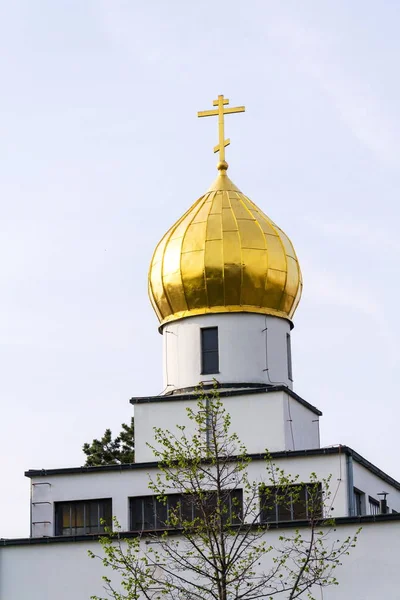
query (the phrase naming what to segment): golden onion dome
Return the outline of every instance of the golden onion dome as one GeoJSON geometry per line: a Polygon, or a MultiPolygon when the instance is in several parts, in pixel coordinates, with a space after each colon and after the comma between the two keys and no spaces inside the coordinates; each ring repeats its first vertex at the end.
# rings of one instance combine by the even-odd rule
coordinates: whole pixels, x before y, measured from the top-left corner
{"type": "Polygon", "coordinates": [[[227,176],[227,163],[223,162],[219,164],[219,175],[213,184],[167,232],[156,247],[149,270],[149,294],[152,304],[161,324],[186,317],[214,313],[243,312],[271,315],[291,319],[299,302],[302,289],[302,278],[299,263],[291,241],[254,203],[239,190],[227,176]]]}

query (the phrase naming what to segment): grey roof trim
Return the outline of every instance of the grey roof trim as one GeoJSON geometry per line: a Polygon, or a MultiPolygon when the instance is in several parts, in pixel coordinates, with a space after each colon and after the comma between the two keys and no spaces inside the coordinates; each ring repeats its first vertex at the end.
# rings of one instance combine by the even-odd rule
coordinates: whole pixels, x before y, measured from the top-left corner
{"type": "MultiPolygon", "coordinates": [[[[30,538],[0,539],[0,546],[17,546],[45,544],[49,544],[70,543],[96,541],[105,536],[103,534],[90,534],[78,536],[62,536],[30,538]]],[[[351,524],[356,524],[362,526],[368,524],[375,524],[400,521],[400,513],[391,514],[371,515],[352,517],[339,517],[335,519],[335,526],[345,526],[351,524]]],[[[309,527],[309,521],[290,521],[292,522],[270,523],[266,529],[285,529],[305,527],[309,527]]],[[[121,532],[121,537],[128,538],[133,538],[144,534],[141,532],[121,532]]],[[[168,530],[170,534],[180,535],[180,530],[168,530]]],[[[151,535],[162,535],[163,529],[156,532],[152,531],[151,535]]]]}
{"type": "MultiPolygon", "coordinates": [[[[272,452],[270,455],[272,459],[289,458],[338,454],[342,453],[353,457],[354,460],[360,464],[396,489],[400,491],[400,483],[348,446],[339,445],[337,446],[302,450],[292,451],[282,451],[272,452]]],[[[159,463],[156,461],[151,462],[87,467],[87,466],[50,469],[32,469],[25,472],[25,476],[29,478],[74,474],[86,474],[113,471],[120,472],[128,470],[143,469],[152,469],[157,468],[159,463]]],[[[253,460],[264,460],[265,454],[247,454],[253,460]]],[[[234,456],[231,460],[235,460],[234,456]]]]}
{"type": "MultiPolygon", "coordinates": [[[[242,395],[266,393],[277,392],[282,391],[286,393],[305,407],[313,412],[318,416],[322,416],[322,412],[290,389],[284,385],[274,386],[270,386],[263,384],[235,383],[237,384],[221,384],[221,388],[218,393],[220,397],[238,396],[242,395]]],[[[129,400],[132,405],[152,402],[182,401],[187,400],[198,400],[199,394],[195,392],[195,388],[191,387],[179,389],[177,393],[153,396],[134,397],[129,400]]],[[[204,386],[203,390],[207,392],[213,386],[204,386]]]]}

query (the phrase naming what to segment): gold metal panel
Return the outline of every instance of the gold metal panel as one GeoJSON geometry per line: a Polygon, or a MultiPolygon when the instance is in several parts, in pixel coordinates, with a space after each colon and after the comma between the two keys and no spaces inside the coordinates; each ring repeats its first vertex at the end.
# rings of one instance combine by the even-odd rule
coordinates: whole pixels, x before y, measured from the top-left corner
{"type": "Polygon", "coordinates": [[[182,248],[182,253],[193,251],[204,250],[205,246],[207,224],[204,220],[204,222],[193,222],[188,226],[187,230],[183,239],[182,248]]]}
{"type": "Polygon", "coordinates": [[[239,193],[241,192],[229,178],[226,174],[226,170],[220,170],[218,175],[216,179],[209,188],[208,192],[215,191],[235,191],[239,193]]]}
{"type": "Polygon", "coordinates": [[[173,312],[179,311],[188,309],[186,302],[182,284],[181,267],[181,254],[182,238],[172,239],[168,242],[164,256],[163,265],[163,286],[170,305],[173,312]]]}
{"type": "Polygon", "coordinates": [[[223,274],[223,263],[222,240],[209,240],[206,242],[205,257],[205,271],[208,306],[216,306],[224,304],[223,274]]]}
{"type": "Polygon", "coordinates": [[[163,260],[163,277],[165,278],[166,275],[172,273],[180,273],[180,262],[182,241],[182,237],[177,239],[170,239],[166,247],[163,260]]]}
{"type": "Polygon", "coordinates": [[[187,310],[188,306],[187,305],[183,286],[180,272],[179,271],[175,273],[169,273],[164,276],[164,288],[173,312],[178,312],[183,310],[187,310]]]}
{"type": "Polygon", "coordinates": [[[255,220],[253,215],[249,211],[243,204],[240,199],[240,195],[233,192],[229,192],[229,197],[232,209],[237,219],[250,220],[252,221],[255,220]]]}
{"type": "Polygon", "coordinates": [[[210,209],[212,205],[211,199],[210,198],[209,200],[202,203],[197,212],[193,217],[192,223],[195,223],[206,222],[210,209]]]}
{"type": "Polygon", "coordinates": [[[199,251],[195,252],[190,252],[182,255],[181,261],[182,279],[184,291],[187,303],[188,309],[195,309],[201,307],[207,306],[207,299],[204,274],[204,251],[199,251]]]}
{"type": "Polygon", "coordinates": [[[242,276],[241,304],[257,306],[262,306],[266,282],[267,262],[267,254],[266,250],[242,248],[242,261],[243,265],[242,276]]]}
{"type": "Polygon", "coordinates": [[[149,294],[157,315],[162,323],[196,314],[228,312],[253,312],[291,318],[300,299],[302,287],[301,271],[291,241],[252,201],[241,193],[226,175],[227,163],[219,166],[219,175],[207,194],[197,200],[181,219],[168,231],[155,250],[149,273],[149,294]]]}
{"type": "Polygon", "coordinates": [[[242,248],[247,248],[266,249],[266,242],[263,233],[258,225],[255,221],[251,221],[239,219],[237,221],[241,242],[242,248]]]}
{"type": "Polygon", "coordinates": [[[214,214],[209,216],[207,221],[206,240],[220,240],[222,237],[222,218],[221,214],[214,214]]]}
{"type": "Polygon", "coordinates": [[[280,306],[280,310],[289,314],[294,302],[294,297],[286,293],[284,293],[282,297],[281,303],[280,306]]]}
{"type": "Polygon", "coordinates": [[[222,211],[222,230],[223,232],[232,231],[238,231],[238,226],[232,210],[229,208],[223,208],[222,211]]]}
{"type": "Polygon", "coordinates": [[[222,210],[222,192],[216,192],[216,193],[212,202],[211,211],[210,209],[210,214],[221,214],[222,210]]]}
{"type": "Polygon", "coordinates": [[[270,221],[265,218],[260,212],[256,210],[252,210],[251,212],[254,217],[258,223],[265,235],[277,235],[275,230],[270,221]]]}
{"type": "Polygon", "coordinates": [[[285,293],[292,297],[294,301],[296,295],[299,282],[299,278],[298,265],[296,260],[290,256],[287,256],[287,276],[286,280],[285,293]]]}
{"type": "Polygon", "coordinates": [[[152,307],[155,312],[158,319],[160,322],[163,318],[163,316],[160,310],[159,309],[158,305],[155,301],[153,296],[150,284],[148,286],[148,292],[150,300],[152,307]]]}
{"type": "Polygon", "coordinates": [[[241,250],[240,237],[238,232],[234,231],[223,231],[223,259],[225,268],[230,265],[233,265],[241,267],[242,261],[241,250]]]}
{"type": "Polygon", "coordinates": [[[188,226],[193,219],[193,218],[200,208],[198,202],[196,202],[196,205],[191,208],[182,218],[178,221],[170,236],[170,240],[182,239],[186,231],[188,226]]]}
{"type": "Polygon", "coordinates": [[[263,299],[263,306],[267,306],[279,311],[283,293],[284,288],[286,281],[286,272],[272,269],[268,269],[266,282],[266,286],[265,293],[263,299]]]}
{"type": "Polygon", "coordinates": [[[280,270],[286,270],[286,256],[282,247],[280,240],[277,236],[273,235],[266,235],[266,245],[268,252],[268,264],[269,268],[280,270]]]}
{"type": "Polygon", "coordinates": [[[278,230],[281,241],[286,253],[286,255],[291,257],[296,260],[296,255],[294,249],[294,248],[291,242],[284,232],[280,229],[276,228],[278,230]]]}
{"type": "Polygon", "coordinates": [[[149,290],[151,291],[153,299],[163,317],[163,318],[173,312],[170,304],[164,290],[162,272],[162,262],[160,261],[152,265],[150,277],[150,281],[149,290]]]}
{"type": "Polygon", "coordinates": [[[231,209],[230,201],[228,193],[226,191],[222,191],[224,192],[221,192],[222,196],[222,209],[231,209]]]}

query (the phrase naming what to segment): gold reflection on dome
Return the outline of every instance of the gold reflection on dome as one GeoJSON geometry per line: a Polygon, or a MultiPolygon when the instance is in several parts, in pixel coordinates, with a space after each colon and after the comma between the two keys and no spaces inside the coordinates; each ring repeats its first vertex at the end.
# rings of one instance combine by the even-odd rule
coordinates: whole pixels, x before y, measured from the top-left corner
{"type": "Polygon", "coordinates": [[[302,288],[301,271],[294,249],[288,237],[248,198],[239,190],[227,176],[228,165],[225,161],[225,147],[230,144],[230,139],[225,139],[224,119],[227,114],[244,112],[246,107],[227,107],[229,100],[220,95],[213,102],[214,109],[198,112],[199,117],[218,116],[219,143],[214,147],[214,152],[219,152],[218,176],[206,194],[199,198],[185,214],[167,232],[157,246],[152,259],[149,274],[149,294],[154,310],[162,324],[189,316],[212,313],[243,312],[267,314],[291,319],[300,299],[302,288]]]}
{"type": "Polygon", "coordinates": [[[302,277],[296,254],[289,238],[247,197],[234,185],[227,175],[227,163],[219,162],[219,175],[206,194],[199,198],[186,213],[166,233],[157,246],[151,262],[149,274],[149,293],[152,304],[161,324],[189,316],[212,313],[243,312],[273,315],[291,319],[300,299],[302,287],[302,277]]]}

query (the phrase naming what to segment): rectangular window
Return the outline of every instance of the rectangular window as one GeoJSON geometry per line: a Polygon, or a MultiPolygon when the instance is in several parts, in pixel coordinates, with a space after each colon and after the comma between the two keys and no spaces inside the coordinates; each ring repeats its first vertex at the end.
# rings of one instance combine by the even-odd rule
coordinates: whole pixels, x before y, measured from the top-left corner
{"type": "Polygon", "coordinates": [[[201,374],[215,374],[219,372],[219,363],[218,340],[218,327],[201,328],[201,374]]]}
{"type": "MultiPolygon", "coordinates": [[[[184,522],[195,525],[197,519],[203,522],[214,515],[218,517],[217,508],[218,504],[216,492],[204,492],[200,495],[192,494],[169,494],[162,500],[154,496],[135,497],[130,499],[130,531],[142,531],[181,527],[184,522]]],[[[220,504],[220,513],[225,524],[233,525],[241,523],[243,509],[242,490],[226,490],[220,504]]]]}
{"type": "Polygon", "coordinates": [[[302,520],[313,518],[322,518],[323,512],[322,491],[321,484],[312,484],[290,485],[286,487],[263,486],[260,491],[261,523],[285,521],[302,520]]]}
{"type": "Polygon", "coordinates": [[[55,536],[78,535],[82,535],[100,533],[104,532],[104,525],[100,522],[104,519],[109,527],[112,523],[112,499],[101,499],[99,500],[76,501],[66,502],[59,502],[55,504],[55,536]]]}
{"type": "Polygon", "coordinates": [[[288,379],[293,382],[292,363],[291,340],[291,337],[289,333],[286,334],[287,348],[287,359],[288,375],[288,379]]]}
{"type": "Polygon", "coordinates": [[[379,501],[369,496],[369,511],[371,515],[375,515],[380,513],[380,510],[379,501]]]}
{"type": "Polygon", "coordinates": [[[354,499],[354,507],[355,515],[358,516],[365,515],[366,510],[365,503],[365,495],[363,492],[356,488],[353,489],[354,499]]]}

